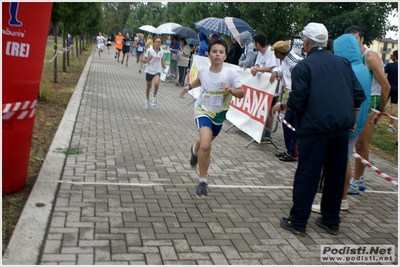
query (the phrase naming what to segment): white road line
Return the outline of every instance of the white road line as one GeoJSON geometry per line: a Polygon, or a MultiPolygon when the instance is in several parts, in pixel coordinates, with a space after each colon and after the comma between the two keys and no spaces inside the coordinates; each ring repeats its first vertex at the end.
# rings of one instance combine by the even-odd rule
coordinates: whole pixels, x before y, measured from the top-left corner
{"type": "MultiPolygon", "coordinates": [[[[152,183],[148,184],[142,183],[124,183],[102,182],[78,182],[61,180],[57,181],[45,180],[41,180],[41,182],[55,182],[67,184],[82,185],[97,185],[120,186],[133,186],[142,187],[165,186],[177,186],[188,187],[195,186],[198,184],[183,184],[161,183],[152,183]]],[[[292,186],[278,186],[280,185],[274,186],[273,185],[269,186],[245,185],[213,185],[211,184],[207,187],[218,188],[243,188],[266,189],[292,189],[292,186]]],[[[366,190],[365,193],[371,193],[394,194],[398,194],[398,192],[392,191],[382,191],[366,190]]]]}

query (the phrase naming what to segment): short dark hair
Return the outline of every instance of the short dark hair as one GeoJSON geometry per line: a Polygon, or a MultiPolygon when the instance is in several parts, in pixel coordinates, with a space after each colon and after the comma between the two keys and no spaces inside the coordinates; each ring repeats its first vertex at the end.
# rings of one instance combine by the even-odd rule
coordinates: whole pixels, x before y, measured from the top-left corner
{"type": "Polygon", "coordinates": [[[211,36],[213,38],[217,38],[218,39],[219,38],[218,34],[214,33],[212,33],[211,36]]]}
{"type": "Polygon", "coordinates": [[[182,37],[181,37],[179,41],[183,41],[184,45],[188,44],[187,43],[186,38],[182,37]]]}
{"type": "Polygon", "coordinates": [[[358,34],[360,38],[364,37],[364,33],[361,27],[354,25],[353,25],[349,27],[343,32],[346,34],[351,33],[349,34],[357,33],[358,33],[358,34]]]}
{"type": "Polygon", "coordinates": [[[397,60],[398,58],[398,50],[394,50],[396,51],[393,51],[393,55],[397,60]]]}
{"type": "Polygon", "coordinates": [[[179,41],[179,37],[177,35],[173,35],[172,38],[173,39],[177,41],[179,41]]]}
{"type": "Polygon", "coordinates": [[[261,33],[257,33],[257,34],[253,36],[253,41],[258,43],[262,46],[260,47],[266,47],[267,45],[267,38],[265,34],[261,33]]]}
{"type": "Polygon", "coordinates": [[[216,44],[220,44],[220,45],[224,46],[225,50],[225,53],[228,54],[228,47],[226,41],[222,39],[218,39],[214,41],[209,43],[208,48],[208,53],[210,53],[211,49],[212,46],[216,44]]]}

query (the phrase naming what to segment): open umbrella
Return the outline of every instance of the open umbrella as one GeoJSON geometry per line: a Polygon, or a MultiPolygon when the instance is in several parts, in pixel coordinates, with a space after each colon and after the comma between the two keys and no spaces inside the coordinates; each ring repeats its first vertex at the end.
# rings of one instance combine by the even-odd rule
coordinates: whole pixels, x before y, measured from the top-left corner
{"type": "Polygon", "coordinates": [[[156,32],[156,28],[154,26],[150,25],[144,25],[140,27],[139,28],[139,29],[147,32],[154,33],[156,32]]]}
{"type": "Polygon", "coordinates": [[[228,28],[236,40],[240,43],[240,33],[244,32],[245,31],[249,31],[253,36],[255,33],[253,29],[248,23],[241,19],[232,17],[225,17],[225,22],[228,27],[228,28]]]}
{"type": "Polygon", "coordinates": [[[181,26],[172,29],[175,33],[183,36],[187,38],[197,38],[197,33],[192,29],[188,27],[181,26]]]}
{"type": "Polygon", "coordinates": [[[155,33],[160,34],[174,34],[176,33],[172,30],[175,28],[183,26],[177,23],[172,22],[168,22],[163,24],[162,24],[157,27],[155,33]]]}
{"type": "Polygon", "coordinates": [[[212,32],[230,36],[231,34],[227,25],[224,19],[221,18],[209,17],[195,23],[196,28],[207,36],[209,36],[212,32]]]}
{"type": "Polygon", "coordinates": [[[187,44],[195,46],[198,46],[200,43],[201,42],[197,39],[191,38],[187,38],[189,39],[186,39],[187,44]]]}
{"type": "Polygon", "coordinates": [[[133,31],[129,29],[124,29],[123,32],[126,33],[130,33],[128,34],[133,35],[133,31]]]}

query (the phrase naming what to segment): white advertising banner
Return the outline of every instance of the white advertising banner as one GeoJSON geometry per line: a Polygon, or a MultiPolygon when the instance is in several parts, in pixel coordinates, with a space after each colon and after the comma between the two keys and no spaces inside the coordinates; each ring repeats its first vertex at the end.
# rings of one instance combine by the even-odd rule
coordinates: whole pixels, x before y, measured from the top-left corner
{"type": "MultiPolygon", "coordinates": [[[[271,74],[269,73],[259,73],[255,76],[252,76],[249,69],[244,70],[236,65],[224,63],[224,66],[235,69],[236,70],[244,90],[244,97],[241,99],[233,97],[230,104],[230,108],[227,113],[227,118],[231,123],[254,139],[256,141],[260,144],[264,131],[264,129],[271,103],[275,93],[278,82],[277,80],[272,83],[269,81],[271,74]]],[[[205,57],[193,55],[193,61],[188,78],[190,84],[197,76],[198,68],[202,66],[210,66],[211,64],[209,58],[205,57]]],[[[200,95],[200,86],[189,91],[189,92],[195,99],[200,95]]]]}

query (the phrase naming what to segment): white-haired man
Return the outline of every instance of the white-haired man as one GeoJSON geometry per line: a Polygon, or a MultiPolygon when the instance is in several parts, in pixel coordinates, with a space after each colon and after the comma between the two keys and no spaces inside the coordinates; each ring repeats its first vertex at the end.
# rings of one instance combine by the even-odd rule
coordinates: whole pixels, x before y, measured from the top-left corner
{"type": "Polygon", "coordinates": [[[317,225],[325,229],[331,234],[339,234],[340,208],[343,192],[347,162],[348,138],[349,131],[355,128],[356,116],[361,104],[365,99],[365,94],[349,62],[345,59],[326,51],[325,47],[328,39],[328,31],[323,24],[313,22],[304,27],[303,34],[304,47],[307,57],[296,64],[292,72],[292,91],[286,103],[275,103],[273,111],[288,109],[296,111],[295,126],[299,148],[298,165],[294,179],[293,192],[293,205],[288,218],[282,218],[280,223],[283,228],[303,237],[306,233],[306,227],[311,211],[311,207],[318,188],[322,166],[326,173],[321,203],[321,210],[322,216],[316,220],[317,225]]]}

